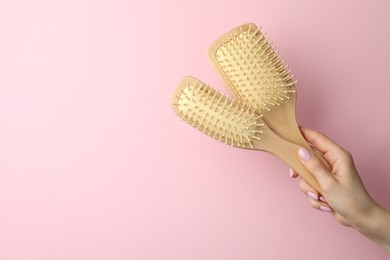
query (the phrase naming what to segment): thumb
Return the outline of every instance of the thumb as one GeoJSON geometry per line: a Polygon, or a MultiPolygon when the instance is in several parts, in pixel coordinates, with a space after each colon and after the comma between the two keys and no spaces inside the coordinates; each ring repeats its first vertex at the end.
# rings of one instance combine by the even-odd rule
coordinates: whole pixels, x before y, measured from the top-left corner
{"type": "Polygon", "coordinates": [[[324,164],[323,165],[319,158],[306,149],[302,147],[298,150],[298,155],[301,161],[308,171],[313,174],[313,175],[318,181],[321,187],[325,187],[328,183],[332,181],[332,177],[331,174],[324,164]]]}

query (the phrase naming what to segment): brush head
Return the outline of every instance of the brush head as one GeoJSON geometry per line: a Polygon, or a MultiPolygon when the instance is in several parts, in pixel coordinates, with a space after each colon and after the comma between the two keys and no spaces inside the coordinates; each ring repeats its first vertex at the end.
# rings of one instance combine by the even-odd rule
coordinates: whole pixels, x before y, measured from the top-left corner
{"type": "Polygon", "coordinates": [[[194,127],[215,139],[231,146],[242,148],[253,149],[255,142],[260,141],[263,133],[264,123],[261,119],[261,115],[257,114],[255,107],[245,105],[243,102],[233,100],[200,81],[192,77],[185,77],[178,86],[174,94],[172,101],[172,107],[179,117],[194,127]]]}
{"type": "Polygon", "coordinates": [[[217,70],[233,96],[237,98],[241,98],[246,104],[255,104],[261,113],[266,113],[279,106],[285,101],[290,99],[292,95],[295,95],[295,82],[290,72],[278,54],[266,38],[254,24],[245,24],[229,32],[217,40],[209,49],[209,57],[214,66],[217,70]]]}

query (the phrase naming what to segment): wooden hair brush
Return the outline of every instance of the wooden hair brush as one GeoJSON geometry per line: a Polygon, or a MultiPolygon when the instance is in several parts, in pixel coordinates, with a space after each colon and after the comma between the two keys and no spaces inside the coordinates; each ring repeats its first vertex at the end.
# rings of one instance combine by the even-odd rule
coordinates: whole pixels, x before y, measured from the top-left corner
{"type": "MultiPolygon", "coordinates": [[[[264,122],[273,130],[285,139],[289,141],[304,147],[309,150],[312,150],[302,135],[297,124],[295,111],[296,101],[296,82],[285,64],[265,36],[255,24],[249,23],[238,27],[230,31],[215,41],[209,48],[209,57],[211,62],[227,87],[232,96],[245,102],[246,103],[257,107],[257,112],[263,115],[264,122]]],[[[319,155],[320,159],[325,166],[329,168],[328,163],[319,155]]]]}
{"type": "Polygon", "coordinates": [[[321,191],[320,187],[317,181],[305,167],[297,157],[297,153],[300,146],[285,140],[276,135],[267,125],[263,120],[263,115],[259,113],[256,107],[243,102],[231,99],[211,87],[192,77],[185,77],[180,83],[177,88],[172,99],[172,107],[179,117],[197,129],[217,140],[234,147],[265,151],[276,155],[288,164],[307,182],[316,190],[321,191]]]}

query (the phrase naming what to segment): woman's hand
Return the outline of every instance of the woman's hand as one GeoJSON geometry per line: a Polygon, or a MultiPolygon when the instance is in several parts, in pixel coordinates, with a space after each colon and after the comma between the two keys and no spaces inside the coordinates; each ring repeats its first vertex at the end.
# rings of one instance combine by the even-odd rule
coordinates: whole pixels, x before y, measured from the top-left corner
{"type": "MultiPolygon", "coordinates": [[[[390,213],[374,201],[367,192],[359,176],[350,153],[343,149],[324,135],[312,130],[305,128],[301,128],[302,133],[307,141],[312,145],[314,150],[322,155],[327,161],[331,167],[331,171],[322,165],[319,159],[304,148],[299,149],[298,155],[304,165],[317,179],[322,189],[322,195],[302,179],[300,181],[300,188],[307,196],[312,207],[332,214],[338,222],[344,225],[353,227],[363,234],[376,242],[390,253],[390,213]]],[[[299,176],[290,169],[290,173],[293,178],[299,176]]]]}

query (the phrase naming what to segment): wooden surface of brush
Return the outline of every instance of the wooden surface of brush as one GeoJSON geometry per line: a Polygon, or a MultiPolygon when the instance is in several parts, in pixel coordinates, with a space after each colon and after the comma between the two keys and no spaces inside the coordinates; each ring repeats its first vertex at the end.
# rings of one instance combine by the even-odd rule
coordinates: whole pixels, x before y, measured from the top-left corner
{"type": "Polygon", "coordinates": [[[248,105],[241,101],[234,100],[224,95],[216,90],[193,77],[185,77],[180,83],[177,88],[172,99],[172,107],[177,115],[190,125],[217,140],[224,143],[235,147],[254,150],[259,150],[269,152],[279,157],[293,168],[306,181],[314,188],[320,191],[320,187],[317,181],[306,169],[297,157],[297,153],[300,146],[285,140],[279,137],[267,126],[262,119],[263,115],[258,113],[256,107],[248,105]]]}
{"type": "MultiPolygon", "coordinates": [[[[238,27],[232,30],[221,37],[212,44],[209,49],[209,57],[211,62],[226,85],[233,97],[243,100],[246,104],[255,105],[258,109],[257,113],[263,114],[263,119],[266,124],[285,139],[304,147],[312,151],[310,146],[303,137],[299,129],[296,119],[295,106],[296,108],[296,82],[284,62],[278,53],[272,46],[270,42],[255,24],[249,23],[238,27]]],[[[330,168],[327,162],[322,156],[318,156],[326,167],[330,168]]]]}

